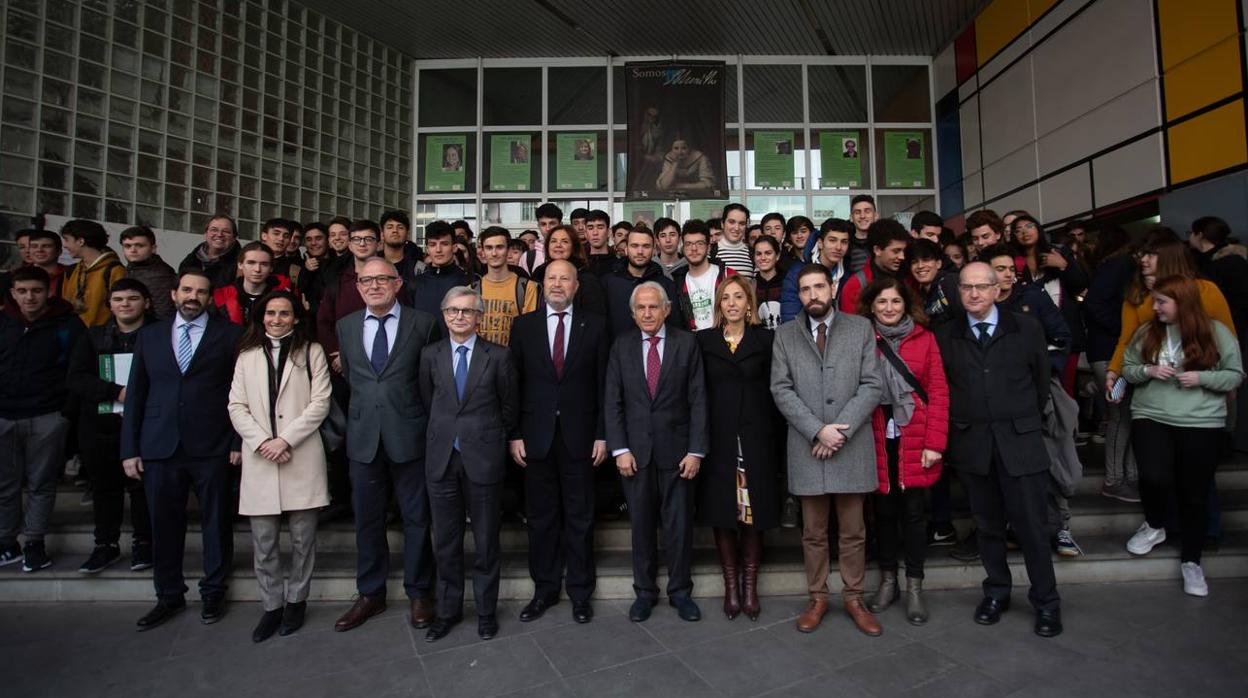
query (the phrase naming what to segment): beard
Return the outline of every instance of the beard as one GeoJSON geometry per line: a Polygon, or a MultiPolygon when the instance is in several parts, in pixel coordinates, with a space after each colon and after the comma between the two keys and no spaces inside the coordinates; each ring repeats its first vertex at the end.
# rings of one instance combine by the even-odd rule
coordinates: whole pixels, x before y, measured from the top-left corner
{"type": "Polygon", "coordinates": [[[817,319],[825,317],[831,309],[831,303],[818,300],[811,300],[803,307],[809,317],[817,319]]]}

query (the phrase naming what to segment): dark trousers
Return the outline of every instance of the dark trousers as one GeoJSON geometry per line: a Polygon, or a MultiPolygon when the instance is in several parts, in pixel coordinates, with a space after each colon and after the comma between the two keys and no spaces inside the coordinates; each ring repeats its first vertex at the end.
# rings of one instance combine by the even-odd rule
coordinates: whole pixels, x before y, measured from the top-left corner
{"type": "Polygon", "coordinates": [[[464,543],[465,514],[470,518],[475,550],[473,585],[476,611],[479,616],[495,615],[500,579],[500,543],[502,483],[482,485],[468,479],[459,450],[454,449],[442,480],[428,482],[429,494],[433,515],[434,540],[439,574],[438,617],[453,618],[462,614],[465,582],[464,543]]]}
{"type": "MultiPolygon", "coordinates": [[[[345,448],[340,448],[326,454],[327,462],[327,484],[332,505],[347,506],[352,506],[352,491],[349,462],[345,455],[345,448]]],[[[340,407],[344,415],[348,414],[349,388],[345,380],[342,376],[331,371],[331,397],[340,407]]]]}
{"type": "Polygon", "coordinates": [[[1181,561],[1199,563],[1206,533],[1209,495],[1216,465],[1219,429],[1175,427],[1146,419],[1137,419],[1132,421],[1131,436],[1138,467],[1141,498],[1147,523],[1154,528],[1163,528],[1167,520],[1168,507],[1172,497],[1177,503],[1181,545],[1181,561]]]}
{"type": "Polygon", "coordinates": [[[124,511],[126,494],[130,496],[130,514],[134,543],[150,543],[152,539],[151,519],[142,482],[126,476],[120,462],[118,435],[110,433],[100,435],[92,440],[84,440],[83,460],[89,464],[89,474],[93,496],[94,536],[96,545],[119,544],[124,511]]]}
{"type": "Polygon", "coordinates": [[[155,588],[158,599],[181,599],[186,593],[183,570],[189,492],[193,489],[199,505],[201,519],[204,575],[199,584],[200,596],[206,599],[224,597],[232,564],[233,544],[230,504],[230,467],[226,456],[194,457],[187,456],[180,445],[169,459],[144,461],[144,481],[151,518],[155,588]]]}
{"type": "Polygon", "coordinates": [[[633,477],[621,477],[622,486],[630,511],[634,587],[637,597],[656,600],[658,596],[657,575],[658,562],[657,529],[662,526],[668,576],[667,595],[671,598],[689,597],[692,590],[691,566],[692,558],[694,497],[693,481],[681,478],[677,468],[661,468],[653,462],[639,465],[633,477]]]}
{"type": "Polygon", "coordinates": [[[888,494],[874,493],[879,568],[883,571],[897,572],[898,568],[898,549],[904,552],[907,578],[923,579],[927,545],[926,534],[926,490],[917,488],[903,489],[899,483],[899,439],[887,439],[886,444],[890,485],[888,494]]]}
{"type": "Polygon", "coordinates": [[[565,564],[567,595],[575,602],[588,601],[595,587],[595,569],[593,551],[594,484],[595,472],[590,455],[577,456],[568,451],[558,419],[550,452],[542,459],[528,458],[528,466],[524,470],[529,548],[529,570],[535,584],[535,598],[555,599],[559,596],[565,564]]]}
{"type": "Polygon", "coordinates": [[[930,489],[930,505],[931,509],[930,520],[936,524],[951,524],[953,520],[952,499],[951,490],[953,475],[950,468],[946,467],[937,481],[930,489]]]}
{"type": "Polygon", "coordinates": [[[430,531],[431,514],[426,487],[425,466],[423,459],[401,462],[392,461],[386,453],[383,444],[379,444],[375,459],[370,462],[349,461],[357,544],[357,590],[359,594],[376,599],[385,599],[390,563],[386,524],[387,512],[392,490],[399,504],[404,540],[403,548],[404,588],[410,600],[428,598],[433,592],[435,570],[430,531]]]}
{"type": "Polygon", "coordinates": [[[1031,585],[1028,597],[1036,610],[1053,610],[1060,606],[1050,548],[1050,538],[1048,530],[1047,497],[1049,475],[1047,471],[1012,477],[1002,468],[1000,454],[995,451],[988,473],[983,475],[959,472],[967,492],[977,530],[978,545],[983,566],[987,574],[983,587],[984,596],[1006,601],[1011,594],[1012,578],[1008,562],[1005,535],[1006,523],[1009,522],[1022,548],[1026,568],[1031,585]]]}

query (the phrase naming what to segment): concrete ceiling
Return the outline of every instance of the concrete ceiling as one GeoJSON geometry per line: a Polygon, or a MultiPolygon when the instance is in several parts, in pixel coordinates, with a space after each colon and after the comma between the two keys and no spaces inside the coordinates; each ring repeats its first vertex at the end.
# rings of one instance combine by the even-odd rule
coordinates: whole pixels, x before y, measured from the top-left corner
{"type": "Polygon", "coordinates": [[[948,44],[988,0],[351,0],[300,0],[305,6],[418,59],[465,58],[711,55],[895,55],[932,56],[948,44]]]}

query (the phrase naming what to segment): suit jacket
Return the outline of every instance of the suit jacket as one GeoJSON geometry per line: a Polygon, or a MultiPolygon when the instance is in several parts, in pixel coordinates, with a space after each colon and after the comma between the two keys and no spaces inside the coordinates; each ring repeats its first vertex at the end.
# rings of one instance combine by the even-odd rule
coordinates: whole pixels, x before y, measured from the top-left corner
{"type": "Polygon", "coordinates": [[[877,489],[874,440],[869,420],[881,397],[881,372],[875,346],[875,334],[871,320],[839,311],[834,314],[827,336],[826,352],[821,356],[810,330],[807,314],[802,310],[792,322],[786,323],[776,330],[771,369],[771,391],[777,406],[789,425],[787,438],[789,489],[794,495],[809,496],[831,493],[867,493],[877,489]],[[829,459],[817,459],[811,454],[812,445],[819,431],[827,424],[846,424],[844,445],[829,459]]]}
{"type": "Polygon", "coordinates": [[[477,336],[471,353],[463,400],[459,399],[455,385],[450,340],[443,339],[423,350],[420,367],[420,395],[431,416],[428,430],[426,475],[429,480],[438,481],[445,477],[456,437],[460,443],[460,453],[467,476],[474,484],[487,485],[501,483],[505,474],[507,434],[515,433],[519,401],[515,374],[508,349],[477,336]]]}
{"type": "Polygon", "coordinates": [[[1044,330],[1038,321],[1027,315],[999,309],[998,326],[985,348],[981,348],[970,327],[965,313],[936,330],[950,392],[949,437],[944,461],[951,467],[980,475],[988,474],[994,447],[1006,472],[1014,476],[1048,471],[1049,461],[1042,437],[1042,415],[1049,391],[1050,365],[1044,330]]]}
{"type": "Polygon", "coordinates": [[[674,469],[688,453],[707,454],[709,447],[707,405],[701,353],[693,334],[668,325],[663,347],[657,393],[653,401],[649,394],[644,367],[647,348],[643,346],[639,328],[620,334],[612,346],[608,360],[605,388],[605,418],[608,450],[629,449],[633,454],[638,468],[647,467],[653,460],[660,468],[674,469]]]}
{"type": "Polygon", "coordinates": [[[363,345],[363,326],[366,309],[354,312],[338,321],[336,331],[344,376],[350,387],[346,440],[347,458],[359,462],[372,462],[376,458],[379,445],[384,442],[385,452],[392,461],[403,462],[421,459],[425,456],[425,432],[428,426],[428,414],[419,396],[419,362],[422,350],[436,338],[436,321],[430,314],[402,305],[398,318],[399,328],[386,365],[380,375],[374,371],[363,345]]]}
{"type": "Polygon", "coordinates": [[[136,341],[124,410],[121,440],[121,458],[141,457],[146,460],[170,459],[180,444],[187,457],[225,456],[240,446],[229,419],[227,404],[233,376],[235,351],[243,330],[227,320],[209,315],[203,335],[186,373],[180,372],[173,346],[173,318],[143,326],[136,341]]]}
{"type": "Polygon", "coordinates": [[[519,375],[520,413],[517,430],[510,438],[525,440],[526,457],[540,459],[547,457],[553,444],[557,417],[561,421],[564,443],[571,454],[588,457],[591,453],[594,441],[606,439],[602,405],[607,360],[610,344],[605,318],[573,306],[573,315],[564,328],[569,334],[562,376],[556,376],[547,331],[547,307],[543,304],[536,311],[519,316],[512,326],[510,342],[511,359],[519,375]]]}
{"type": "Polygon", "coordinates": [[[275,408],[276,434],[271,427],[267,347],[257,347],[247,350],[237,358],[229,400],[229,416],[243,443],[242,454],[239,514],[248,516],[277,515],[282,512],[317,508],[329,504],[325,452],[318,430],[329,411],[331,393],[328,363],[321,345],[312,343],[288,356],[280,378],[275,408]],[[291,461],[281,464],[266,459],[257,452],[260,444],[276,436],[291,445],[291,461]]]}

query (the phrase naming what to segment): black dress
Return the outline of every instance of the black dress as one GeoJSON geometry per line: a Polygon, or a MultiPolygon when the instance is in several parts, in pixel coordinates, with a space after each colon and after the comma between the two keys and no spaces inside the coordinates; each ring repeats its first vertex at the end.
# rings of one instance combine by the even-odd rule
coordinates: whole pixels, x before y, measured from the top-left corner
{"type": "Polygon", "coordinates": [[[735,352],[730,350],[720,327],[697,332],[697,338],[703,357],[709,417],[710,447],[697,478],[699,523],[723,528],[737,528],[738,522],[737,475],[737,440],[739,436],[754,526],[759,529],[775,528],[779,523],[778,454],[782,451],[784,432],[779,429],[780,415],[773,402],[770,387],[773,332],[757,326],[748,326],[735,352]]]}

